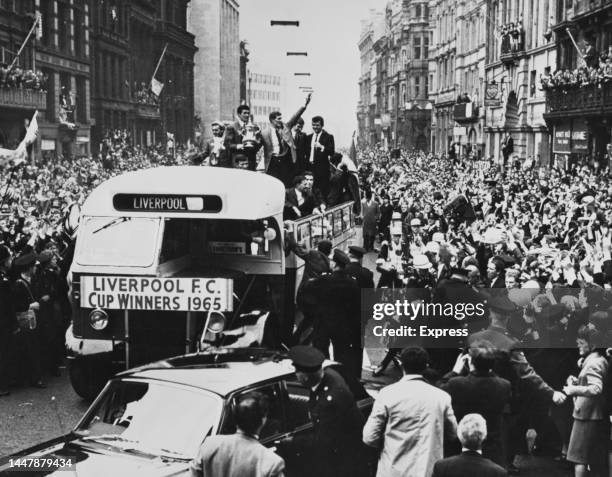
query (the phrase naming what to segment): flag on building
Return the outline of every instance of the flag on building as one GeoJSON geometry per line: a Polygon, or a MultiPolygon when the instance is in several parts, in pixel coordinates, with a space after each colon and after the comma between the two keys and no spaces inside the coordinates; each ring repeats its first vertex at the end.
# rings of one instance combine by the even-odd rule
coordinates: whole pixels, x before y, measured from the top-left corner
{"type": "Polygon", "coordinates": [[[154,78],[152,78],[151,83],[151,90],[155,95],[159,97],[164,86],[164,84],[154,78]]]}

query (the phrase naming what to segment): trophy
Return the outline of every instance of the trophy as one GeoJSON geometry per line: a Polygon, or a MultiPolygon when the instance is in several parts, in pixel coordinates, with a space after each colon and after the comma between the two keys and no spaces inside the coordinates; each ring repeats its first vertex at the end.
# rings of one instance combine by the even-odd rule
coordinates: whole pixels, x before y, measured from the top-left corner
{"type": "Polygon", "coordinates": [[[253,149],[257,148],[259,142],[257,136],[260,132],[260,128],[255,124],[250,122],[245,125],[245,130],[243,136],[242,142],[243,148],[247,150],[249,149],[253,149]]]}

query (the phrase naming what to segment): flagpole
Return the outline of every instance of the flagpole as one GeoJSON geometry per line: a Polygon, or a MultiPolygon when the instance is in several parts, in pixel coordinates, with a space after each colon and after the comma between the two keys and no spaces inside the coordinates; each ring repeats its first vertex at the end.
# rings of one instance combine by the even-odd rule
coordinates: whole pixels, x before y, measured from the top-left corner
{"type": "Polygon", "coordinates": [[[584,62],[584,57],[577,44],[569,28],[566,28],[566,32],[567,32],[573,44],[576,49],[581,60],[584,62]]]}
{"type": "Polygon", "coordinates": [[[38,24],[40,18],[37,14],[35,21],[33,25],[21,46],[17,52],[8,70],[11,71],[14,67],[22,51],[29,40],[32,34],[35,30],[38,24]]]}
{"type": "Polygon", "coordinates": [[[167,49],[168,43],[166,43],[160,57],[156,67],[152,75],[151,84],[157,73],[162,61],[167,49]]]}

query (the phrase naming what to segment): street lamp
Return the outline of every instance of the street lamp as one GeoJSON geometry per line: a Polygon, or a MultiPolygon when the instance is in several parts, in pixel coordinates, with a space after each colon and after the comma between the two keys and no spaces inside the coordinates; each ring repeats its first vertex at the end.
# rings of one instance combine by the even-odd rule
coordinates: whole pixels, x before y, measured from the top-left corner
{"type": "Polygon", "coordinates": [[[287,21],[271,20],[271,23],[270,21],[271,26],[292,26],[299,27],[300,23],[299,21],[287,21]]]}

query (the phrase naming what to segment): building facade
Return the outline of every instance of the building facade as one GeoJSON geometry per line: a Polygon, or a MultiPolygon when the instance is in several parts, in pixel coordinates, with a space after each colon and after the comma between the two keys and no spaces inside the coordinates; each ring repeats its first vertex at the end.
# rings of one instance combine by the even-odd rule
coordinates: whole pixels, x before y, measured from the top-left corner
{"type": "Polygon", "coordinates": [[[496,0],[488,3],[488,8],[487,43],[485,74],[485,116],[486,154],[498,162],[502,160],[501,145],[506,135],[513,139],[513,154],[522,160],[530,159],[542,165],[548,164],[550,153],[550,135],[544,116],[546,105],[546,97],[540,86],[540,76],[556,66],[556,49],[553,37],[550,33],[551,17],[555,18],[558,2],[542,2],[522,0],[496,0]]]}
{"type": "Polygon", "coordinates": [[[387,4],[384,13],[371,12],[370,18],[362,23],[362,32],[359,44],[361,58],[360,97],[358,108],[359,142],[367,144],[379,144],[392,148],[399,147],[410,150],[429,150],[429,142],[431,122],[431,108],[428,96],[429,83],[428,72],[428,61],[430,40],[428,3],[423,1],[405,0],[393,0],[387,4]]]}
{"type": "Polygon", "coordinates": [[[457,42],[457,3],[453,0],[435,0],[430,3],[430,12],[432,20],[432,49],[429,65],[429,75],[432,86],[429,97],[433,105],[432,120],[431,149],[439,154],[447,152],[450,148],[454,141],[455,132],[454,109],[459,91],[457,87],[456,68],[457,42]]]}
{"type": "Polygon", "coordinates": [[[455,123],[453,130],[453,137],[455,152],[472,158],[483,158],[485,150],[485,113],[483,97],[484,93],[485,64],[486,56],[486,28],[487,10],[485,1],[466,1],[457,3],[456,13],[457,27],[455,65],[456,69],[454,82],[456,94],[452,118],[455,123]]]}
{"type": "Polygon", "coordinates": [[[0,2],[0,48],[3,66],[7,71],[12,65],[16,80],[10,79],[8,74],[3,76],[0,92],[0,141],[4,147],[14,148],[25,133],[25,119],[31,119],[35,110],[39,112],[38,121],[41,140],[39,146],[44,150],[52,150],[66,155],[87,154],[90,149],[90,82],[89,3],[70,0],[7,0],[0,2]],[[34,24],[38,14],[42,20],[18,57],[18,51],[34,24]],[[27,79],[37,73],[44,80],[37,82],[27,79]]]}
{"type": "Polygon", "coordinates": [[[241,101],[240,90],[241,47],[239,35],[239,3],[235,0],[198,0],[191,3],[189,18],[189,31],[195,35],[198,51],[195,56],[195,113],[200,117],[204,136],[210,136],[210,124],[216,120],[232,121],[236,108],[241,101]]]}
{"type": "Polygon", "coordinates": [[[262,128],[269,123],[269,113],[276,111],[282,111],[282,101],[283,97],[282,93],[284,88],[283,80],[281,76],[265,73],[259,73],[255,71],[249,71],[249,100],[253,122],[262,128]]]}
{"type": "MultiPolygon", "coordinates": [[[[612,123],[612,84],[608,82],[591,81],[578,87],[546,89],[546,112],[544,116],[551,132],[551,159],[571,159],[576,161],[586,156],[601,160],[607,154],[612,157],[611,141],[612,123]]],[[[600,62],[612,61],[612,2],[602,0],[578,1],[559,0],[553,13],[553,33],[556,52],[556,69],[573,71],[579,67],[587,66],[591,71],[599,66],[600,62]],[[580,49],[584,60],[579,59],[579,54],[570,37],[570,33],[580,49]]]]}
{"type": "Polygon", "coordinates": [[[92,70],[93,94],[92,112],[95,119],[93,131],[94,141],[97,145],[107,131],[115,129],[126,129],[131,132],[134,143],[140,145],[152,145],[165,140],[165,132],[173,133],[177,141],[184,142],[193,136],[194,99],[193,78],[194,37],[186,29],[188,0],[107,0],[95,3],[92,13],[92,49],[94,61],[92,70]],[[150,83],[159,62],[156,79],[165,84],[158,99],[149,92],[150,83]],[[159,60],[164,49],[167,50],[160,63],[159,60]]]}

